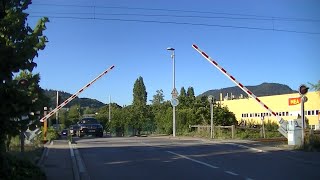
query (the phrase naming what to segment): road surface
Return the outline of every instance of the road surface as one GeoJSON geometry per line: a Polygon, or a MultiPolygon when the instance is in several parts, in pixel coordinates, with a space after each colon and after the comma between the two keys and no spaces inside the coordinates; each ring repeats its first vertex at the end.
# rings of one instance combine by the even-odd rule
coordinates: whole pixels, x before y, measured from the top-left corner
{"type": "Polygon", "coordinates": [[[297,179],[320,179],[320,154],[292,151],[260,146],[253,144],[240,142],[210,141],[189,138],[149,137],[111,138],[92,138],[88,138],[76,139],[76,154],[81,157],[80,170],[86,179],[96,180],[105,179],[126,179],[131,180],[152,179],[156,180],[183,179],[183,180],[192,179],[206,180],[221,179],[226,180],[230,179],[255,180],[271,179],[273,180],[282,179],[280,180],[288,179],[292,180],[297,179]]]}

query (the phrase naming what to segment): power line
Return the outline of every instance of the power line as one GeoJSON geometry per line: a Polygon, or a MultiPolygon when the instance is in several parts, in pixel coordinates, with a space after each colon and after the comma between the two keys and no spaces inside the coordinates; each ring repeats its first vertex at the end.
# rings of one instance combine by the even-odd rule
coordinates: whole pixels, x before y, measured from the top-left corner
{"type": "Polygon", "coordinates": [[[115,9],[134,10],[155,11],[174,12],[190,13],[209,14],[215,14],[233,16],[239,16],[256,17],[251,19],[253,19],[260,20],[267,19],[281,21],[295,21],[314,22],[320,22],[320,20],[319,19],[301,18],[293,18],[273,16],[267,16],[248,14],[230,13],[226,13],[207,11],[200,11],[188,10],[174,9],[154,8],[146,8],[136,7],[116,6],[103,6],[83,5],[78,5],[64,4],[66,5],[58,4],[50,4],[40,3],[36,3],[31,5],[40,6],[47,6],[66,7],[70,7],[87,8],[91,8],[96,9],[94,8],[111,9],[115,9]]]}
{"type": "MultiPolygon", "coordinates": [[[[282,32],[297,33],[315,35],[319,35],[320,33],[320,32],[313,32],[299,31],[282,29],[270,28],[251,27],[247,26],[242,26],[224,25],[216,24],[196,23],[182,22],[166,21],[146,20],[130,19],[110,18],[89,17],[83,17],[65,16],[46,16],[49,18],[66,19],[70,19],[89,20],[93,20],[112,21],[133,22],[146,23],[151,23],[166,24],[185,25],[197,26],[216,27],[226,28],[243,29],[255,30],[274,31],[282,32]]],[[[42,16],[38,16],[32,15],[28,17],[44,17],[42,16]]]]}
{"type": "Polygon", "coordinates": [[[41,12],[31,11],[27,13],[43,14],[47,14],[46,13],[50,14],[54,14],[58,15],[63,14],[68,14],[77,15],[75,14],[84,15],[82,14],[91,15],[97,15],[116,16],[133,16],[152,17],[165,17],[184,18],[193,18],[212,19],[224,19],[243,20],[250,20],[273,21],[277,19],[271,18],[257,18],[243,17],[239,17],[221,16],[204,16],[186,15],[177,15],[159,14],[150,14],[132,13],[100,13],[92,12],[88,13],[84,12],[77,13],[79,12],[41,12]]]}

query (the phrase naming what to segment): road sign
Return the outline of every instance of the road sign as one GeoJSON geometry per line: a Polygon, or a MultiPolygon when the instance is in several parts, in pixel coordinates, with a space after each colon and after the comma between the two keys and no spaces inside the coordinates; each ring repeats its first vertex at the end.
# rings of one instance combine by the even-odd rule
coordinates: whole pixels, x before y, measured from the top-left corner
{"type": "Polygon", "coordinates": [[[212,104],[214,103],[214,96],[210,95],[209,94],[208,99],[209,103],[212,104]]]}
{"type": "Polygon", "coordinates": [[[175,107],[179,104],[179,103],[178,99],[174,98],[172,98],[171,101],[171,105],[175,107]]]}
{"type": "Polygon", "coordinates": [[[301,86],[300,84],[299,91],[300,95],[304,95],[307,94],[309,88],[305,85],[303,83],[301,86]]]}
{"type": "Polygon", "coordinates": [[[176,88],[174,88],[171,93],[172,94],[172,98],[175,99],[178,97],[178,92],[176,88]]]}

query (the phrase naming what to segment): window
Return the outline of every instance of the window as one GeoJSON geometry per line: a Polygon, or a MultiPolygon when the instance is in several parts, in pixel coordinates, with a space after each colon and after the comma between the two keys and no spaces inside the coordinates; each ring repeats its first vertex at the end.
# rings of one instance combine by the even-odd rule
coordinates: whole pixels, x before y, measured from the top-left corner
{"type": "Polygon", "coordinates": [[[314,112],[314,110],[312,110],[311,113],[311,115],[315,115],[314,112]]]}
{"type": "Polygon", "coordinates": [[[307,111],[307,115],[311,115],[311,111],[307,111]]]}
{"type": "Polygon", "coordinates": [[[286,115],[287,116],[289,116],[289,112],[287,110],[286,115]]]}
{"type": "Polygon", "coordinates": [[[319,113],[319,110],[316,110],[316,115],[320,114],[319,113]]]}

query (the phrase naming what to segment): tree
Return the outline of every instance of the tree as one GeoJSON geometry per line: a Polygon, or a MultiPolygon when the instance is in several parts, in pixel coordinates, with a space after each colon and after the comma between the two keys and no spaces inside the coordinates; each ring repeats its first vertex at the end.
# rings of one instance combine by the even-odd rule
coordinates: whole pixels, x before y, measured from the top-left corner
{"type": "Polygon", "coordinates": [[[153,100],[151,100],[152,104],[161,104],[164,100],[163,90],[161,89],[159,90],[157,90],[155,95],[153,95],[153,100]]]}
{"type": "Polygon", "coordinates": [[[180,96],[182,97],[186,97],[186,91],[184,87],[182,87],[180,91],[180,96]]]}
{"type": "Polygon", "coordinates": [[[67,122],[66,120],[65,124],[67,127],[71,125],[72,124],[73,124],[80,120],[81,116],[81,107],[78,105],[74,105],[70,107],[69,112],[67,118],[67,122]]]}
{"type": "Polygon", "coordinates": [[[146,88],[143,81],[143,79],[141,76],[135,81],[133,91],[133,105],[142,105],[142,106],[146,105],[147,101],[147,95],[146,88]]]}
{"type": "Polygon", "coordinates": [[[187,93],[187,97],[195,98],[194,88],[192,87],[188,87],[187,93]]]}
{"type": "Polygon", "coordinates": [[[147,95],[146,88],[143,81],[143,79],[141,76],[135,81],[133,91],[133,104],[131,108],[130,108],[132,117],[130,120],[130,124],[133,129],[133,133],[134,135],[138,134],[139,135],[143,127],[143,125],[147,118],[148,114],[147,108],[146,105],[147,99],[147,95]]]}
{"type": "Polygon", "coordinates": [[[318,83],[315,84],[309,83],[310,84],[312,89],[319,92],[320,94],[320,81],[319,79],[318,83]]]}
{"type": "Polygon", "coordinates": [[[31,0],[1,0],[0,3],[0,97],[1,101],[0,110],[0,152],[5,151],[5,143],[6,135],[10,131],[12,119],[18,118],[20,114],[17,114],[16,107],[23,109],[28,108],[26,107],[17,106],[17,93],[19,87],[13,79],[13,75],[21,70],[28,70],[31,72],[36,65],[33,61],[36,56],[38,56],[38,51],[44,49],[47,38],[43,35],[43,31],[46,29],[45,24],[49,19],[45,17],[40,19],[33,30],[26,22],[28,15],[25,11],[31,3],[31,0]]]}
{"type": "Polygon", "coordinates": [[[14,80],[17,85],[16,93],[13,95],[12,99],[15,98],[12,104],[14,114],[13,119],[9,122],[11,125],[8,131],[7,138],[8,136],[7,142],[10,142],[10,138],[19,134],[19,130],[22,133],[20,134],[21,140],[21,151],[24,152],[24,136],[23,134],[28,128],[32,130],[36,129],[37,126],[40,126],[39,116],[41,115],[36,113],[42,111],[42,107],[46,105],[49,99],[44,95],[44,91],[40,88],[39,84],[40,78],[39,74],[34,75],[30,72],[26,71],[22,71],[14,80]]]}

